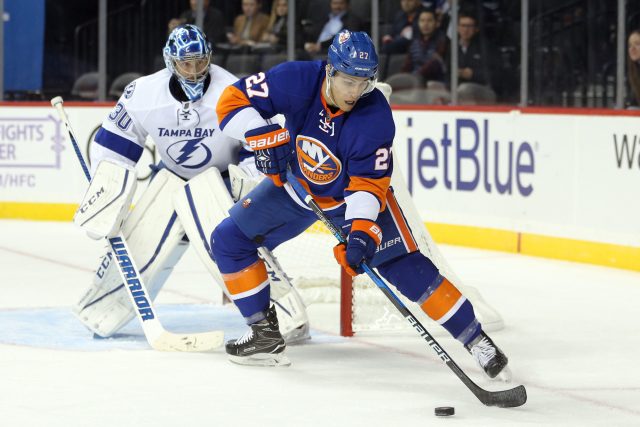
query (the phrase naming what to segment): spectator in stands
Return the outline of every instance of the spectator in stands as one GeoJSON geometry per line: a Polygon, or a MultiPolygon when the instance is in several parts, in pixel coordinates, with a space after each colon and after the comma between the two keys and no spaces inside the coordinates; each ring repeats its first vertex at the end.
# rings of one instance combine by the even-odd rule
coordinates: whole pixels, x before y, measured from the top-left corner
{"type": "MultiPolygon", "coordinates": [[[[436,0],[432,2],[433,4],[433,8],[435,11],[439,28],[441,32],[445,34],[447,37],[451,37],[453,30],[451,27],[450,22],[451,6],[448,0],[436,0]]],[[[459,8],[465,7],[459,3],[459,8]]]]}
{"type": "Polygon", "coordinates": [[[390,33],[383,36],[382,40],[383,46],[382,51],[390,54],[397,53],[406,53],[413,37],[414,32],[418,33],[417,24],[417,17],[423,8],[420,0],[401,0],[400,4],[401,8],[397,13],[393,21],[390,33]]]}
{"type": "Polygon", "coordinates": [[[630,33],[628,40],[628,53],[627,66],[628,74],[627,76],[629,88],[625,102],[626,108],[633,109],[640,109],[640,30],[635,30],[630,33]]]}
{"type": "Polygon", "coordinates": [[[321,31],[315,31],[318,35],[315,42],[309,42],[305,43],[304,48],[309,54],[314,54],[326,51],[332,42],[334,35],[344,28],[354,32],[363,30],[362,19],[349,10],[349,0],[330,0],[330,12],[326,20],[319,27],[321,31]]]}
{"type": "Polygon", "coordinates": [[[276,52],[280,52],[286,49],[287,43],[287,24],[288,0],[274,0],[272,7],[268,26],[263,38],[263,41],[269,43],[273,47],[276,52]]]}
{"type": "Polygon", "coordinates": [[[445,68],[444,57],[446,49],[446,37],[437,29],[436,16],[434,10],[422,10],[418,16],[418,33],[414,35],[413,39],[409,47],[405,63],[402,69],[403,72],[409,72],[420,77],[426,83],[433,81],[444,82],[445,76],[445,68]]]}
{"type": "MultiPolygon", "coordinates": [[[[467,12],[461,11],[458,18],[458,24],[457,28],[458,34],[458,101],[462,104],[481,104],[494,103],[496,97],[495,92],[490,88],[489,69],[490,59],[486,52],[490,49],[483,49],[482,42],[478,30],[476,18],[467,12]]],[[[450,51],[448,47],[447,54],[446,63],[450,65],[450,51]]]]}
{"type": "MultiPolygon", "coordinates": [[[[221,11],[211,6],[209,0],[202,0],[204,16],[202,29],[210,42],[214,45],[226,42],[225,29],[225,22],[221,11]]],[[[197,0],[190,0],[190,9],[186,10],[177,18],[171,19],[168,24],[168,33],[170,33],[173,29],[179,25],[190,24],[195,25],[197,16],[197,0]]]]}
{"type": "Polygon", "coordinates": [[[236,17],[234,23],[234,32],[227,34],[228,39],[231,44],[241,46],[253,46],[262,40],[269,24],[269,16],[259,11],[262,5],[260,0],[242,0],[242,7],[243,13],[236,17]]]}

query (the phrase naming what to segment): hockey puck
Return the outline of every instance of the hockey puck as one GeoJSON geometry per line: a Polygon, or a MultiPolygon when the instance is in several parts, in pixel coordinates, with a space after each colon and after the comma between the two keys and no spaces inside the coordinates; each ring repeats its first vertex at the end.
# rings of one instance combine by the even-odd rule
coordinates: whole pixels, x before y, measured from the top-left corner
{"type": "Polygon", "coordinates": [[[435,415],[438,416],[450,416],[454,415],[455,411],[454,407],[436,407],[435,410],[435,415]]]}

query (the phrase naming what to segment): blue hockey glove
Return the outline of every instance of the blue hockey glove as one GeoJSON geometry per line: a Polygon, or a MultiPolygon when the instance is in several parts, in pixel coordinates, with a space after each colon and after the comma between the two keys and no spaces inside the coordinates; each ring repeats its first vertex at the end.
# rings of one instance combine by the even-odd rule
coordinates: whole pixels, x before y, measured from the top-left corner
{"type": "Polygon", "coordinates": [[[342,266],[349,275],[355,276],[364,272],[361,266],[362,261],[369,262],[373,256],[382,239],[382,232],[378,225],[373,221],[362,219],[355,219],[352,223],[347,244],[342,243],[334,247],[334,256],[339,264],[342,266]]]}
{"type": "Polygon", "coordinates": [[[283,128],[276,124],[273,124],[254,129],[245,133],[245,138],[249,146],[254,152],[256,168],[273,180],[277,186],[283,186],[287,180],[286,175],[288,164],[293,156],[293,151],[290,143],[290,136],[288,130],[283,128]]]}

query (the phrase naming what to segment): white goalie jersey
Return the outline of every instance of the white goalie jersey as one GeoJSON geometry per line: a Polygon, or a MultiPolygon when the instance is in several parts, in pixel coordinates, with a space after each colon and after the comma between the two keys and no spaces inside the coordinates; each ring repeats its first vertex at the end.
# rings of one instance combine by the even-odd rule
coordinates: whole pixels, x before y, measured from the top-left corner
{"type": "MultiPolygon", "coordinates": [[[[194,102],[179,99],[187,99],[168,69],[138,79],[128,85],[114,108],[100,128],[90,149],[93,179],[86,197],[92,198],[92,185],[101,196],[103,188],[115,183],[119,184],[109,193],[120,195],[121,182],[127,182],[128,171],[139,161],[147,137],[152,137],[163,166],[153,177],[129,212],[130,198],[121,200],[120,214],[101,223],[94,211],[77,214],[75,221],[92,235],[104,236],[119,230],[124,236],[152,299],[159,293],[174,267],[190,245],[216,280],[225,291],[222,280],[210,255],[205,230],[209,233],[226,215],[233,202],[223,178],[231,165],[238,165],[243,150],[247,155],[242,169],[249,183],[256,172],[252,153],[243,149],[243,142],[224,135],[218,128],[216,106],[223,89],[237,80],[232,74],[215,65],[210,65],[203,97],[194,102]]],[[[135,316],[111,254],[107,253],[100,262],[90,286],[73,308],[74,314],[94,333],[103,337],[111,336],[135,316]]],[[[281,327],[283,334],[289,333],[289,340],[308,338],[308,322],[303,303],[282,272],[272,277],[283,286],[275,297],[288,315],[282,316],[281,327]]],[[[111,199],[107,198],[103,205],[112,207],[111,199]]]]}
{"type": "Polygon", "coordinates": [[[157,152],[165,167],[178,176],[187,180],[213,166],[222,171],[226,171],[228,163],[238,163],[238,154],[242,146],[242,142],[228,137],[219,131],[216,110],[217,101],[224,88],[237,80],[235,76],[213,63],[210,67],[210,80],[203,97],[195,102],[180,102],[172,94],[170,88],[171,72],[167,69],[139,78],[128,85],[112,111],[102,124],[90,149],[93,170],[101,160],[108,159],[129,166],[135,165],[142,154],[147,136],[151,137],[155,143],[157,152]]]}

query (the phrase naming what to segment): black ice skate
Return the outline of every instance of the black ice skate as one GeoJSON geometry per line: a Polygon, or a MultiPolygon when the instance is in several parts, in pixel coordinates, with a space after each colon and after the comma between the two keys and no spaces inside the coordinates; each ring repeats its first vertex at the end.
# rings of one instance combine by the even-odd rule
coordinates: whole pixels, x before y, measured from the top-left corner
{"type": "Polygon", "coordinates": [[[494,378],[500,375],[499,378],[505,381],[509,381],[511,377],[510,372],[507,366],[508,360],[506,356],[482,330],[480,335],[466,346],[469,351],[480,366],[490,378],[494,378]]]}
{"type": "Polygon", "coordinates": [[[232,362],[244,365],[271,366],[286,366],[290,365],[290,361],[284,354],[285,346],[285,342],[279,330],[275,307],[271,305],[266,314],[266,319],[256,323],[249,325],[250,329],[241,337],[235,340],[231,340],[226,343],[226,350],[232,362]]]}

